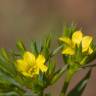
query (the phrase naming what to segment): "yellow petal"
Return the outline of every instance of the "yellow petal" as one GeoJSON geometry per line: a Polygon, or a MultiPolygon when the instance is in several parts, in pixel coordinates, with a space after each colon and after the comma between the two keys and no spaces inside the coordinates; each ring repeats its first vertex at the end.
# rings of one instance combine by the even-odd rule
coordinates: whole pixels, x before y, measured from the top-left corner
{"type": "Polygon", "coordinates": [[[47,70],[47,66],[44,65],[45,61],[45,57],[44,56],[40,54],[37,58],[36,63],[37,68],[39,68],[39,70],[43,71],[41,72],[46,72],[47,70]]]}
{"type": "Polygon", "coordinates": [[[71,38],[65,37],[61,37],[58,39],[68,45],[71,45],[72,43],[70,39],[71,38]]]}
{"type": "Polygon", "coordinates": [[[25,61],[29,64],[34,64],[35,62],[35,57],[33,53],[29,52],[25,52],[23,58],[24,58],[24,62],[25,61]]]}
{"type": "Polygon", "coordinates": [[[86,52],[89,48],[92,41],[92,37],[90,36],[85,36],[84,38],[83,36],[82,43],[82,52],[86,52]]]}
{"type": "Polygon", "coordinates": [[[26,71],[28,67],[28,64],[23,60],[20,59],[16,61],[16,66],[18,71],[23,72],[21,71],[26,71]]]}
{"type": "Polygon", "coordinates": [[[81,43],[83,36],[82,32],[81,31],[77,31],[75,32],[74,32],[72,36],[72,40],[74,43],[75,44],[79,45],[81,43]]]}
{"type": "Polygon", "coordinates": [[[70,55],[74,55],[75,53],[74,49],[73,49],[69,47],[65,49],[62,51],[62,54],[70,55]]]}
{"type": "Polygon", "coordinates": [[[36,64],[39,64],[40,65],[45,63],[45,57],[42,55],[40,53],[36,60],[36,64]]]}
{"type": "Polygon", "coordinates": [[[48,68],[47,66],[42,64],[40,67],[40,69],[42,72],[46,72],[48,68]]]}
{"type": "Polygon", "coordinates": [[[93,52],[93,50],[90,46],[88,52],[89,50],[89,54],[92,54],[93,52]]]}

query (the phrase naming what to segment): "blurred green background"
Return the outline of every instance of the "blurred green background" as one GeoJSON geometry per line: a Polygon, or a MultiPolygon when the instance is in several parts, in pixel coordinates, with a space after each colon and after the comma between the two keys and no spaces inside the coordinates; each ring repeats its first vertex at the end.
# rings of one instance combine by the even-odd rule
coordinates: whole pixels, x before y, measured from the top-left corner
{"type": "MultiPolygon", "coordinates": [[[[77,25],[79,27],[83,27],[84,32],[94,36],[94,40],[96,36],[95,32],[96,30],[96,21],[95,23],[96,17],[96,1],[94,0],[0,0],[0,45],[1,49],[3,47],[8,49],[16,47],[15,46],[15,44],[18,39],[23,40],[28,44],[30,40],[34,39],[39,40],[43,39],[41,38],[43,37],[50,32],[54,32],[58,35],[62,33],[62,27],[65,22],[70,22],[74,21],[77,25]]],[[[95,92],[96,86],[96,76],[95,72],[96,68],[94,68],[91,78],[87,87],[83,95],[81,96],[96,96],[96,90],[95,92]]],[[[63,82],[63,78],[61,78],[61,80],[55,85],[49,88],[48,89],[47,91],[51,90],[52,94],[53,93],[55,94],[52,96],[58,96],[57,92],[58,93],[59,92],[63,82]]],[[[71,89],[74,84],[76,84],[73,82],[77,82],[84,74],[83,72],[79,72],[73,80],[71,85],[70,86],[71,89]]],[[[62,63],[61,58],[59,61],[62,63]]]]}

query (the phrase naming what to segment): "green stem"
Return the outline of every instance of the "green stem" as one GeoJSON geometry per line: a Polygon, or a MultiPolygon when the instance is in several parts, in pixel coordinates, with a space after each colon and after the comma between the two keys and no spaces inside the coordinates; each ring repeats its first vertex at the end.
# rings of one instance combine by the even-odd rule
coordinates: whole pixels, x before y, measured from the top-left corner
{"type": "Polygon", "coordinates": [[[66,93],[70,82],[74,74],[74,72],[70,72],[70,71],[69,69],[65,79],[64,84],[61,91],[60,96],[66,96],[66,93]]]}
{"type": "Polygon", "coordinates": [[[37,95],[40,96],[44,96],[44,92],[42,91],[37,95]]]}
{"type": "Polygon", "coordinates": [[[64,82],[64,85],[62,90],[60,96],[66,96],[66,91],[68,87],[69,83],[70,82],[64,82]]]}
{"type": "Polygon", "coordinates": [[[96,67],[96,64],[94,64],[88,65],[90,64],[82,66],[81,67],[81,68],[85,68],[92,67],[96,67]]]}

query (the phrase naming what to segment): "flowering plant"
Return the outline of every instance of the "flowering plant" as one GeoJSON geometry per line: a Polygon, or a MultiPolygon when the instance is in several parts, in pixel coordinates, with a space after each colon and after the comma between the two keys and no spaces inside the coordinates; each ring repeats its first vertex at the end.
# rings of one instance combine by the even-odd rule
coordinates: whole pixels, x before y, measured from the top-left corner
{"type": "Polygon", "coordinates": [[[17,45],[18,51],[13,51],[15,50],[8,51],[4,49],[1,49],[0,52],[0,96],[52,96],[52,94],[51,93],[47,93],[44,91],[47,87],[52,85],[56,83],[63,75],[64,74],[66,74],[63,86],[59,96],[81,96],[88,83],[88,81],[90,78],[91,73],[92,69],[95,65],[96,64],[89,64],[96,59],[96,48],[94,44],[92,36],[84,36],[81,30],[77,31],[76,26],[70,25],[72,26],[67,26],[64,28],[64,32],[62,36],[57,39],[59,43],[57,47],[58,48],[53,49],[51,46],[52,40],[51,36],[48,36],[40,46],[34,41],[32,41],[30,45],[31,45],[29,49],[27,49],[23,43],[24,42],[18,41],[16,45],[17,45]],[[86,70],[84,69],[88,69],[88,71],[85,75],[78,83],[73,89],[68,92],[67,90],[69,86],[70,82],[74,75],[75,74],[80,70],[86,70]],[[53,57],[58,55],[59,53],[62,57],[64,62],[64,64],[62,68],[56,68],[56,64],[54,63],[55,59],[53,57]]]}

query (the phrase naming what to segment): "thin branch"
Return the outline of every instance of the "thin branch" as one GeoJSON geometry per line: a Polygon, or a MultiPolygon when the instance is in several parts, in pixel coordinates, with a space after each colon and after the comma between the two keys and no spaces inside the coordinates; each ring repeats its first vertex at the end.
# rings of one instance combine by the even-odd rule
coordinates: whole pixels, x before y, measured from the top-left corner
{"type": "Polygon", "coordinates": [[[96,67],[96,64],[89,64],[91,65],[87,65],[80,67],[83,68],[92,67],[96,67]]]}

